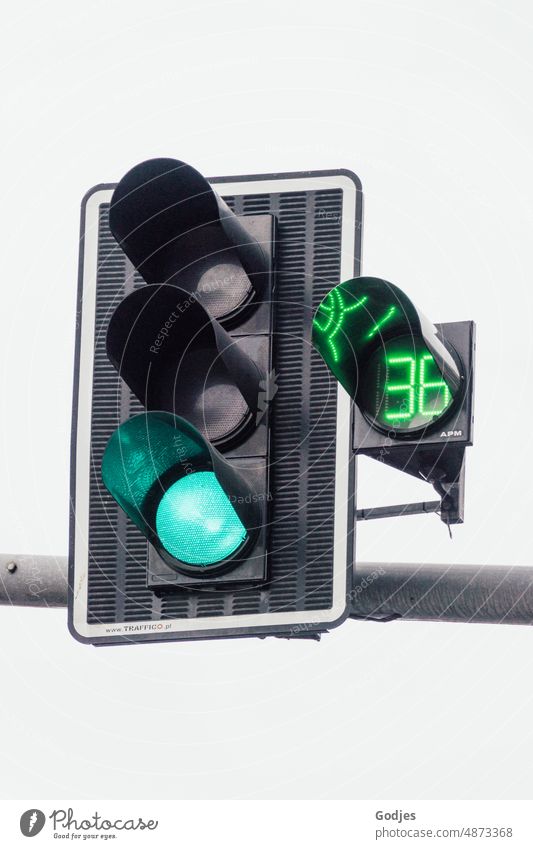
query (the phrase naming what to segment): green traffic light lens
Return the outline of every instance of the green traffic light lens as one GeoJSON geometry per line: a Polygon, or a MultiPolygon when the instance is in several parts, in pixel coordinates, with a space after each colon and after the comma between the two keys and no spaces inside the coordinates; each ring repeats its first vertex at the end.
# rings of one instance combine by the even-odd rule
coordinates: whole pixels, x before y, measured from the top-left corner
{"type": "Polygon", "coordinates": [[[193,566],[211,566],[228,558],[240,548],[247,538],[247,532],[232,505],[213,472],[201,471],[184,476],[174,483],[164,494],[158,506],[156,516],[156,530],[159,538],[166,551],[178,560],[193,566]]]}
{"type": "Polygon", "coordinates": [[[449,387],[443,378],[432,356],[422,341],[411,336],[402,336],[387,343],[373,354],[366,366],[360,393],[361,407],[371,420],[392,431],[412,431],[421,429],[439,420],[449,409],[453,402],[453,397],[449,387]]]}

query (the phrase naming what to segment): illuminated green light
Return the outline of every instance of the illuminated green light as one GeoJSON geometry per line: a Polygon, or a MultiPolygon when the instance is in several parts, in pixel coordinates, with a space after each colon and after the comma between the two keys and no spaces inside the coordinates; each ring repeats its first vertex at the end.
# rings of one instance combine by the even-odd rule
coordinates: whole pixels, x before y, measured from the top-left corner
{"type": "Polygon", "coordinates": [[[326,336],[326,342],[330,348],[332,357],[335,362],[339,360],[341,352],[337,344],[336,339],[337,334],[341,331],[346,315],[357,310],[365,304],[369,299],[366,295],[354,303],[347,305],[346,304],[338,288],[336,288],[329,292],[323,303],[319,306],[318,313],[313,322],[315,328],[326,336]],[[322,313],[325,319],[323,324],[318,320],[322,313]]]}
{"type": "MultiPolygon", "coordinates": [[[[407,356],[401,357],[390,357],[386,358],[389,373],[392,366],[408,364],[408,369],[409,383],[387,383],[385,387],[385,391],[388,395],[400,393],[404,396],[407,391],[407,402],[406,409],[402,408],[398,411],[387,411],[384,416],[389,421],[395,419],[410,419],[414,415],[415,407],[415,379],[416,361],[414,357],[407,356]]],[[[405,408],[405,400],[403,406],[405,408]]]]}
{"type": "Polygon", "coordinates": [[[362,409],[377,423],[400,430],[415,430],[424,427],[443,416],[452,404],[453,397],[449,387],[438,368],[434,358],[429,352],[422,339],[406,335],[391,341],[374,353],[367,363],[359,396],[362,409]]]}
{"type": "Polygon", "coordinates": [[[197,566],[209,566],[224,560],[232,555],[243,543],[248,536],[245,528],[213,472],[201,471],[184,476],[174,483],[164,494],[158,506],[156,517],[156,528],[159,539],[166,550],[174,557],[184,563],[197,566]]]}
{"type": "Polygon", "coordinates": [[[397,307],[395,305],[391,305],[389,309],[385,315],[381,319],[376,322],[370,331],[366,335],[366,340],[371,340],[391,318],[395,315],[397,311],[397,307]]]}
{"type": "Polygon", "coordinates": [[[436,381],[426,381],[426,364],[434,363],[433,357],[429,354],[425,354],[420,360],[419,381],[419,408],[422,415],[434,416],[439,415],[448,407],[451,399],[450,391],[447,385],[443,379],[436,381]],[[434,404],[432,408],[426,410],[426,401],[429,390],[437,390],[437,394],[440,399],[440,403],[434,404]]]}

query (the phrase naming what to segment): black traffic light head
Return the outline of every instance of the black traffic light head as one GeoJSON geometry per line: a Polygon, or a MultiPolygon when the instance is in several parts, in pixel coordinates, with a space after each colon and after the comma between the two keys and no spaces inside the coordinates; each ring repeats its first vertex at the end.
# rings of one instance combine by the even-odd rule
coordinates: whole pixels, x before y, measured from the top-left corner
{"type": "Polygon", "coordinates": [[[199,172],[179,160],[160,158],[146,161],[132,168],[121,180],[114,191],[109,216],[111,231],[136,269],[148,284],[171,284],[179,286],[202,301],[213,317],[226,324],[233,324],[248,307],[260,300],[268,283],[269,262],[265,250],[251,235],[199,172]]]}
{"type": "Polygon", "coordinates": [[[108,491],[151,544],[150,565],[157,574],[161,561],[172,569],[172,584],[204,587],[224,581],[253,583],[265,579],[268,460],[268,433],[263,439],[249,438],[257,426],[259,401],[269,373],[270,338],[259,332],[231,337],[220,321],[242,332],[253,312],[271,298],[271,244],[267,253],[196,170],[176,160],[160,159],[140,163],[121,180],[113,194],[109,216],[111,231],[144,281],[117,305],[107,325],[106,354],[121,378],[147,411],[122,423],[111,436],[102,459],[102,479],[108,491]],[[218,451],[234,451],[232,465],[218,451]],[[249,461],[235,465],[235,454],[249,461]]]}
{"type": "Polygon", "coordinates": [[[449,523],[462,521],[464,462],[464,447],[471,444],[473,419],[472,406],[474,334],[471,321],[434,326],[400,288],[384,280],[370,277],[358,277],[342,283],[330,291],[317,308],[313,324],[313,343],[332,372],[355,402],[353,446],[357,453],[366,454],[432,483],[443,499],[442,518],[449,523]]]}

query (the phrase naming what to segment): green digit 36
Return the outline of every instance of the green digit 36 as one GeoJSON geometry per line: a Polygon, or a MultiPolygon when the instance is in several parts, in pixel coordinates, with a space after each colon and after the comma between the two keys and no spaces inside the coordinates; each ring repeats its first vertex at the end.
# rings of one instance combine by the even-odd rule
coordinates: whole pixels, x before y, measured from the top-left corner
{"type": "Polygon", "coordinates": [[[409,355],[401,356],[390,356],[386,358],[387,375],[390,368],[403,367],[405,378],[394,382],[388,381],[385,386],[385,403],[387,410],[384,418],[389,421],[398,421],[410,419],[417,414],[427,418],[438,416],[446,409],[450,401],[450,391],[446,383],[442,378],[438,380],[427,380],[427,374],[428,366],[434,362],[432,355],[427,353],[417,358],[409,355]],[[405,393],[405,397],[398,410],[389,410],[389,396],[397,396],[405,393]],[[441,404],[428,405],[427,393],[432,390],[437,393],[441,404]]]}

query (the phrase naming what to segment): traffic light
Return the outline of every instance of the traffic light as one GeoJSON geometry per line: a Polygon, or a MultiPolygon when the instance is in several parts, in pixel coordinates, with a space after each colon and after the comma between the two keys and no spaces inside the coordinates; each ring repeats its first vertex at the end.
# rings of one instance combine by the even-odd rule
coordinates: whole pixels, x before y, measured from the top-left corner
{"type": "Polygon", "coordinates": [[[368,455],[432,483],[442,499],[440,515],[449,524],[463,521],[464,471],[464,448],[472,443],[474,326],[472,321],[433,326],[400,288],[380,278],[360,277],[345,281],[329,291],[318,307],[313,322],[313,343],[330,370],[355,402],[353,436],[353,448],[358,453],[368,455]]]}
{"type": "Polygon", "coordinates": [[[69,583],[69,626],[76,639],[95,644],[242,636],[317,637],[349,617],[354,553],[355,461],[347,419],[350,405],[337,392],[310,344],[313,308],[337,281],[359,271],[362,191],[355,175],[342,171],[216,178],[208,181],[190,166],[173,159],[156,159],[134,166],[118,184],[96,186],[83,201],[73,426],[69,583]]]}
{"type": "MultiPolygon", "coordinates": [[[[172,571],[164,583],[203,587],[228,581],[248,583],[266,578],[266,551],[268,524],[268,418],[261,434],[250,441],[257,427],[261,389],[271,371],[272,339],[249,329],[245,337],[230,336],[224,326],[241,327],[259,303],[271,303],[273,219],[266,215],[263,246],[250,234],[197,171],[177,160],[159,159],[141,163],[126,174],[113,193],[109,215],[111,231],[145,283],[122,299],[110,317],[106,339],[107,358],[147,412],[122,423],[110,438],[102,460],[102,477],[105,487],[150,543],[152,571],[160,571],[159,557],[172,571]],[[233,450],[233,461],[246,457],[252,468],[234,466],[219,453],[233,450]]],[[[251,329],[270,331],[270,313],[251,329]]]]}

